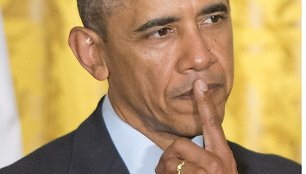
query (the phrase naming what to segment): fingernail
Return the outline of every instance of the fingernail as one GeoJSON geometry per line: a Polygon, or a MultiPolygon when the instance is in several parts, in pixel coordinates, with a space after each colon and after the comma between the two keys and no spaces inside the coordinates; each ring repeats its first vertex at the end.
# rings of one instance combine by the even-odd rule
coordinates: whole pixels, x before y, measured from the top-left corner
{"type": "Polygon", "coordinates": [[[200,79],[200,80],[197,81],[197,84],[201,92],[204,92],[208,90],[208,86],[207,85],[204,81],[200,79]]]}

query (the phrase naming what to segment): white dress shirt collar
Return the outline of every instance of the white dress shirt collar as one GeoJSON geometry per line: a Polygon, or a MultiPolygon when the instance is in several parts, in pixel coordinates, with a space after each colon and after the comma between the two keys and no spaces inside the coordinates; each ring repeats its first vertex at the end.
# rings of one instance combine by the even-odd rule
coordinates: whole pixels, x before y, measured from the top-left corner
{"type": "MultiPolygon", "coordinates": [[[[155,169],[162,154],[164,151],[154,144],[151,140],[122,120],[115,112],[109,100],[108,96],[106,96],[103,103],[102,108],[102,113],[106,126],[115,145],[120,155],[128,169],[131,174],[155,174],[155,169]]],[[[191,140],[200,146],[203,147],[203,140],[202,136],[198,136],[191,140]]]]}

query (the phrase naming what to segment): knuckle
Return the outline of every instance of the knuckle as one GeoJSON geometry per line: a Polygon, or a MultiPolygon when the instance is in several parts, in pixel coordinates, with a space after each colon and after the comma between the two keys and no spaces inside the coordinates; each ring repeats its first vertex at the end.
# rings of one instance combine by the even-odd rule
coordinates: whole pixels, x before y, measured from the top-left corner
{"type": "Polygon", "coordinates": [[[218,162],[217,161],[213,161],[212,163],[211,161],[210,168],[214,171],[218,170],[219,166],[218,162]]]}
{"type": "Polygon", "coordinates": [[[217,173],[221,172],[222,168],[221,161],[217,158],[216,158],[210,162],[209,166],[209,170],[213,172],[213,173],[217,173]]]}
{"type": "Polygon", "coordinates": [[[175,167],[175,165],[171,162],[173,161],[168,160],[164,162],[164,165],[165,169],[171,169],[175,167]]]}
{"type": "Polygon", "coordinates": [[[208,125],[211,127],[220,127],[221,126],[221,122],[217,115],[213,114],[211,116],[210,114],[208,121],[208,125]]]}
{"type": "Polygon", "coordinates": [[[162,163],[162,162],[167,160],[167,155],[163,154],[160,159],[160,163],[162,163]]]}
{"type": "Polygon", "coordinates": [[[187,140],[188,142],[187,138],[179,138],[177,139],[173,142],[172,147],[175,151],[179,151],[182,150],[183,147],[187,144],[188,144],[187,140]]]}
{"type": "Polygon", "coordinates": [[[205,128],[205,126],[214,128],[214,127],[218,128],[222,127],[222,118],[220,118],[220,116],[215,112],[211,111],[207,111],[205,114],[205,116],[203,122],[203,128],[205,128]]]}
{"type": "Polygon", "coordinates": [[[156,168],[155,167],[155,171],[157,174],[164,173],[168,173],[173,170],[176,169],[176,165],[174,161],[175,160],[169,159],[167,160],[160,161],[162,160],[160,160],[156,168]]]}

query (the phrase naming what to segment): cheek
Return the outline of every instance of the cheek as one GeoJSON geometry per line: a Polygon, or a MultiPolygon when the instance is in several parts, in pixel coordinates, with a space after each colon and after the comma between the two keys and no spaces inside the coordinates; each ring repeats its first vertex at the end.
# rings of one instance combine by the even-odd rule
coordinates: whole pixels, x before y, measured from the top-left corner
{"type": "Polygon", "coordinates": [[[159,53],[157,53],[148,58],[146,62],[146,73],[147,79],[151,85],[152,90],[156,92],[158,93],[156,94],[164,94],[167,87],[168,86],[172,76],[174,69],[174,63],[170,61],[168,55],[162,55],[159,53]]]}
{"type": "Polygon", "coordinates": [[[119,45],[109,45],[109,56],[108,62],[110,74],[109,81],[110,89],[123,96],[129,100],[139,100],[145,88],[147,82],[146,78],[150,78],[147,72],[146,67],[141,58],[129,47],[118,44],[119,45]]]}
{"type": "MultiPolygon", "coordinates": [[[[144,82],[147,90],[143,95],[146,95],[146,101],[150,106],[155,108],[155,111],[162,111],[163,113],[167,113],[169,109],[168,107],[167,100],[166,96],[168,88],[171,87],[172,80],[175,75],[175,54],[172,53],[171,49],[168,48],[167,51],[163,50],[151,51],[150,54],[146,54],[146,61],[140,63],[145,66],[145,72],[144,76],[145,78],[144,82]]],[[[154,113],[158,116],[160,114],[154,113]]]]}
{"type": "Polygon", "coordinates": [[[214,42],[213,48],[215,48],[214,50],[214,54],[217,55],[218,59],[218,61],[224,72],[226,77],[227,93],[229,93],[232,87],[233,81],[234,66],[233,57],[233,45],[232,34],[228,32],[223,35],[221,35],[217,38],[215,38],[213,44],[214,42]]]}
{"type": "Polygon", "coordinates": [[[123,79],[127,82],[127,85],[131,85],[130,88],[133,88],[134,93],[145,98],[146,102],[155,103],[163,103],[163,96],[170,80],[171,76],[171,71],[173,70],[171,62],[170,63],[167,55],[162,54],[162,51],[136,51],[139,50],[143,50],[143,48],[141,49],[132,50],[128,53],[129,57],[124,57],[124,60],[120,63],[120,67],[118,67],[122,73],[119,75],[127,77],[127,79],[123,79]],[[149,101],[153,99],[155,101],[149,101]]]}
{"type": "Polygon", "coordinates": [[[228,93],[229,93],[231,89],[233,84],[234,68],[233,49],[233,45],[232,38],[230,38],[227,45],[226,50],[228,50],[227,53],[227,57],[225,57],[224,65],[226,73],[227,82],[228,88],[228,93]]]}

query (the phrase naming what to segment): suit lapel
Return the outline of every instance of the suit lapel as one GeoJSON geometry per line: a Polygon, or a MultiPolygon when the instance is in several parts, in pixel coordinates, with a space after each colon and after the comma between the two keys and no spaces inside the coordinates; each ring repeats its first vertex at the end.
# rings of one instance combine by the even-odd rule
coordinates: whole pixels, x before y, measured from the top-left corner
{"type": "Polygon", "coordinates": [[[97,108],[89,118],[85,122],[81,124],[79,128],[75,131],[74,136],[72,159],[69,172],[71,174],[79,174],[83,173],[92,174],[105,174],[103,173],[122,174],[129,173],[124,163],[116,149],[114,145],[106,128],[104,121],[102,117],[101,107],[103,98],[99,103],[97,108]]]}
{"type": "Polygon", "coordinates": [[[241,174],[245,174],[249,173],[249,169],[247,164],[246,163],[247,160],[245,156],[245,152],[244,154],[241,147],[236,144],[229,141],[228,142],[228,143],[234,155],[237,165],[238,173],[241,174]]]}
{"type": "MultiPolygon", "coordinates": [[[[96,109],[88,119],[80,125],[80,127],[74,132],[72,156],[72,160],[68,174],[110,174],[129,174],[128,170],[114,145],[108,132],[106,126],[102,117],[102,113],[101,109],[103,98],[98,105],[96,109]]],[[[239,174],[243,174],[248,173],[248,166],[244,163],[245,159],[242,158],[240,147],[239,149],[235,143],[229,142],[229,144],[234,154],[237,164],[239,174]]]]}

